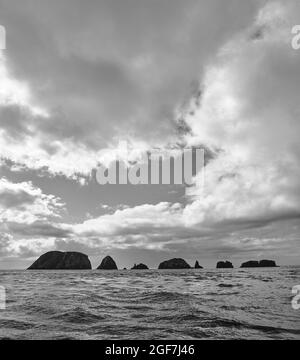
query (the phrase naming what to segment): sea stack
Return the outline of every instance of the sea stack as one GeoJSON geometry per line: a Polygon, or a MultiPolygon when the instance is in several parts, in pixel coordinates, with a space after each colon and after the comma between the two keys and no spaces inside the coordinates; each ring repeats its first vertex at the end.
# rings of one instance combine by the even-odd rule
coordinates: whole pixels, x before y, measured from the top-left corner
{"type": "Polygon", "coordinates": [[[275,261],[271,260],[262,260],[259,262],[259,266],[262,267],[278,267],[275,261]]]}
{"type": "Polygon", "coordinates": [[[202,265],[201,267],[198,261],[196,261],[195,264],[194,268],[197,269],[203,269],[202,265]]]}
{"type": "Polygon", "coordinates": [[[108,256],[104,258],[101,263],[97,269],[100,270],[118,270],[117,266],[114,260],[109,256],[108,256]]]}
{"type": "Polygon", "coordinates": [[[162,262],[159,266],[158,269],[189,269],[191,268],[189,264],[184,260],[179,258],[175,258],[170,260],[162,262]]]}
{"type": "Polygon", "coordinates": [[[87,255],[81,253],[75,252],[69,252],[51,251],[53,252],[48,252],[39,257],[27,270],[87,270],[91,269],[91,264],[89,259],[87,255]]]}
{"type": "Polygon", "coordinates": [[[259,261],[248,261],[244,263],[242,263],[241,268],[254,268],[259,267],[259,261]]]}
{"type": "Polygon", "coordinates": [[[147,270],[149,269],[147,265],[141,263],[141,264],[136,265],[135,263],[131,270],[147,270]]]}
{"type": "Polygon", "coordinates": [[[234,268],[233,264],[231,262],[227,261],[223,262],[225,261],[222,261],[218,262],[216,267],[218,268],[216,269],[227,269],[232,268],[230,269],[234,268]]]}
{"type": "Polygon", "coordinates": [[[276,262],[272,260],[263,260],[259,261],[250,261],[246,262],[241,265],[241,268],[253,268],[270,267],[277,267],[276,262]]]}

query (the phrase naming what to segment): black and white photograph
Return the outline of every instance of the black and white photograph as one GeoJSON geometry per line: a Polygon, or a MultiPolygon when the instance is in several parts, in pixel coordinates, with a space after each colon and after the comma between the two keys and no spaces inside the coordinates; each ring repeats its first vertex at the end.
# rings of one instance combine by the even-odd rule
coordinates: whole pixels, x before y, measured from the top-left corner
{"type": "Polygon", "coordinates": [[[0,0],[0,340],[98,340],[109,345],[99,349],[98,354],[107,358],[131,359],[149,356],[199,358],[198,340],[300,340],[300,0],[0,0]]]}

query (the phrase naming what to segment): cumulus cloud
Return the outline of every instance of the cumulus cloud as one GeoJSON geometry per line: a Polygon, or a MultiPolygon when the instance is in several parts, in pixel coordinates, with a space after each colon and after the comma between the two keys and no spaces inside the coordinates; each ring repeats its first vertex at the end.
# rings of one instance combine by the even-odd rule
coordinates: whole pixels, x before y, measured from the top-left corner
{"type": "Polygon", "coordinates": [[[206,187],[202,198],[198,199],[200,194],[196,186],[190,193],[195,201],[185,209],[198,221],[220,221],[233,219],[270,220],[288,216],[300,216],[300,206],[299,178],[300,172],[300,149],[297,135],[300,129],[299,115],[300,109],[297,93],[300,81],[299,56],[291,47],[290,29],[296,20],[295,16],[300,10],[299,3],[292,1],[284,2],[270,2],[260,10],[253,25],[222,47],[215,62],[208,66],[203,81],[199,107],[193,99],[185,119],[193,134],[186,137],[189,144],[204,143],[216,152],[216,157],[206,166],[206,187]],[[251,36],[259,32],[259,36],[251,36]]]}
{"type": "Polygon", "coordinates": [[[50,194],[45,194],[38,188],[29,182],[13,183],[2,177],[0,180],[0,255],[3,256],[28,256],[30,250],[31,254],[35,248],[36,252],[42,249],[54,244],[54,239],[68,236],[68,231],[63,229],[59,224],[55,224],[55,220],[59,219],[64,210],[65,204],[58,198],[50,194]]]}
{"type": "MultiPolygon", "coordinates": [[[[280,2],[271,2],[260,10],[251,26],[246,28],[222,47],[215,61],[207,67],[202,83],[200,99],[192,99],[186,110],[185,121],[192,131],[186,135],[186,142],[191,145],[203,144],[214,151],[215,156],[207,165],[205,171],[205,187],[204,192],[197,187],[197,183],[189,190],[190,202],[185,208],[179,204],[161,203],[157,205],[145,205],[117,211],[113,214],[89,220],[72,228],[74,232],[81,235],[95,235],[111,236],[110,241],[122,234],[124,242],[134,235],[140,235],[136,239],[136,244],[146,237],[152,244],[156,244],[153,235],[157,230],[160,235],[158,243],[165,243],[165,232],[172,233],[174,243],[183,235],[179,229],[187,236],[188,229],[194,230],[194,237],[203,237],[222,233],[225,237],[231,232],[259,228],[271,223],[285,219],[300,218],[300,194],[299,190],[300,160],[300,150],[298,138],[300,109],[296,91],[299,87],[299,58],[290,45],[290,29],[300,8],[297,3],[291,1],[284,4],[280,2]]],[[[258,239],[234,242],[242,248],[257,245],[266,246],[279,240],[258,239]]]]}
{"type": "Polygon", "coordinates": [[[66,1],[25,0],[23,7],[16,1],[1,0],[1,14],[7,30],[8,46],[0,60],[0,104],[10,107],[2,110],[2,129],[0,135],[1,156],[35,169],[46,167],[53,173],[62,173],[70,177],[78,173],[89,173],[101,159],[104,152],[109,153],[120,139],[144,142],[149,147],[177,141],[177,125],[173,120],[176,106],[181,103],[196,75],[222,42],[229,37],[244,23],[250,20],[256,4],[230,0],[230,5],[217,0],[209,1],[168,1],[152,2],[136,0],[116,1],[88,1],[83,4],[80,0],[66,1]]]}
{"type": "Polygon", "coordinates": [[[63,209],[64,205],[59,199],[52,195],[43,194],[41,190],[35,187],[30,183],[12,183],[3,178],[0,181],[0,222],[3,223],[10,222],[31,224],[39,220],[44,220],[59,216],[59,212],[63,209]]]}
{"type": "MultiPolygon", "coordinates": [[[[300,107],[298,97],[300,80],[299,54],[291,48],[291,29],[297,22],[300,6],[297,1],[255,1],[249,2],[231,1],[232,7],[220,1],[204,2],[177,2],[173,7],[161,5],[159,12],[152,3],[147,11],[136,2],[130,0],[130,12],[123,2],[104,3],[99,7],[94,1],[83,6],[76,2],[71,11],[66,2],[52,3],[28,1],[32,6],[27,10],[14,9],[13,16],[4,0],[7,17],[14,26],[19,21],[25,33],[18,39],[13,32],[12,39],[16,44],[5,61],[0,75],[7,85],[0,87],[0,109],[2,120],[0,143],[2,154],[7,158],[32,168],[47,167],[50,172],[60,172],[70,177],[76,177],[77,172],[88,173],[100,160],[109,161],[113,152],[122,153],[122,145],[114,146],[119,138],[130,139],[132,148],[147,149],[158,144],[164,146],[182,141],[188,146],[204,146],[212,153],[205,169],[205,189],[199,188],[196,177],[194,186],[190,187],[185,204],[165,202],[120,208],[112,213],[73,223],[43,221],[54,213],[59,200],[42,194],[30,184],[10,185],[4,179],[5,195],[1,198],[4,216],[17,219],[10,231],[16,234],[35,237],[32,244],[21,238],[14,248],[21,251],[37,249],[42,238],[46,239],[43,248],[67,248],[71,246],[80,249],[142,249],[198,252],[199,247],[214,256],[220,253],[235,256],[244,252],[258,255],[263,249],[274,255],[279,250],[287,254],[299,239],[299,227],[294,223],[300,217],[300,197],[299,184],[300,168],[299,123],[300,107]],[[48,16],[43,18],[40,36],[34,35],[38,25],[37,14],[46,9],[48,16]],[[186,100],[186,91],[193,80],[200,84],[191,99],[186,100]],[[107,18],[91,18],[92,9],[98,15],[100,7],[107,18]],[[31,51],[39,55],[34,63],[26,58],[31,51]],[[118,14],[119,21],[111,22],[108,14],[118,14]],[[29,42],[29,49],[20,48],[20,42],[29,42]],[[34,223],[30,230],[17,224],[34,223]],[[178,127],[184,128],[179,139],[178,127]]],[[[7,234],[3,236],[3,243],[10,241],[7,234]]]]}

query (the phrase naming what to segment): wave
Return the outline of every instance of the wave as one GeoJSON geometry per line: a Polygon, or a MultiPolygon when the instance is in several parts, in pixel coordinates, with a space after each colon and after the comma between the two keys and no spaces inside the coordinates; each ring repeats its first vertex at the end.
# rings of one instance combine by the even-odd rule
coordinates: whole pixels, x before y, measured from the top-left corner
{"type": "Polygon", "coordinates": [[[264,333],[275,334],[288,333],[296,335],[300,334],[300,330],[269,326],[244,322],[239,321],[230,319],[215,319],[205,325],[208,327],[215,327],[230,328],[245,329],[256,330],[260,331],[264,333]]]}
{"type": "Polygon", "coordinates": [[[113,273],[78,272],[42,273],[8,272],[10,281],[7,299],[7,309],[0,311],[0,339],[140,339],[229,339],[252,338],[258,339],[269,338],[291,339],[296,338],[300,339],[299,314],[291,308],[291,290],[300,274],[299,268],[280,268],[280,271],[271,272],[251,271],[238,271],[234,273],[220,273],[216,270],[198,272],[193,270],[178,272],[148,272],[136,274],[135,272],[113,273]]]}
{"type": "Polygon", "coordinates": [[[83,309],[78,307],[74,309],[60,313],[50,317],[51,320],[57,320],[60,322],[66,322],[78,324],[89,324],[96,323],[102,320],[106,319],[106,317],[98,314],[94,314],[90,311],[84,310],[83,309]]]}

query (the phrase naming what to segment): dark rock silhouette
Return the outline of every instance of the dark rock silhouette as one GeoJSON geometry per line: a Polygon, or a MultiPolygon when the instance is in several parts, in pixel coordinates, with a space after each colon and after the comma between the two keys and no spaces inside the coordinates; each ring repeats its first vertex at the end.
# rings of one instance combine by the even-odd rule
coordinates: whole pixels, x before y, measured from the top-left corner
{"type": "Polygon", "coordinates": [[[217,269],[228,268],[234,268],[233,264],[231,262],[227,261],[223,262],[225,261],[221,261],[217,263],[217,269]]]}
{"type": "Polygon", "coordinates": [[[148,269],[147,265],[141,263],[141,264],[136,265],[135,263],[131,270],[148,270],[148,269]]]}
{"type": "Polygon", "coordinates": [[[277,265],[275,261],[271,260],[262,260],[259,262],[259,266],[262,267],[277,267],[277,265]]]}
{"type": "Polygon", "coordinates": [[[189,269],[191,268],[189,264],[184,260],[179,258],[175,258],[170,260],[162,262],[159,266],[158,269],[189,269]]]}
{"type": "Polygon", "coordinates": [[[242,263],[241,268],[248,268],[259,267],[259,261],[247,261],[249,262],[242,263]]]}
{"type": "Polygon", "coordinates": [[[117,266],[114,260],[109,256],[108,256],[104,258],[101,263],[97,269],[100,270],[118,270],[117,266]]]}
{"type": "Polygon", "coordinates": [[[259,261],[250,261],[243,263],[242,262],[241,268],[249,268],[266,267],[277,267],[276,262],[272,260],[263,260],[259,261]]]}
{"type": "Polygon", "coordinates": [[[196,261],[195,263],[195,267],[194,265],[195,269],[203,269],[202,265],[201,267],[198,261],[196,261]]]}
{"type": "Polygon", "coordinates": [[[91,269],[91,264],[89,259],[87,255],[81,253],[75,252],[69,252],[51,251],[53,252],[48,252],[39,257],[27,270],[76,270],[91,269]]]}

